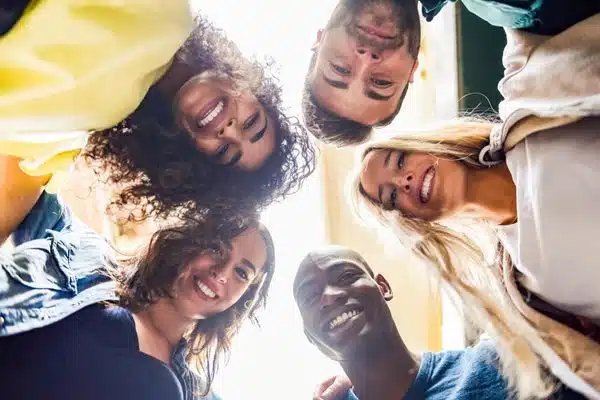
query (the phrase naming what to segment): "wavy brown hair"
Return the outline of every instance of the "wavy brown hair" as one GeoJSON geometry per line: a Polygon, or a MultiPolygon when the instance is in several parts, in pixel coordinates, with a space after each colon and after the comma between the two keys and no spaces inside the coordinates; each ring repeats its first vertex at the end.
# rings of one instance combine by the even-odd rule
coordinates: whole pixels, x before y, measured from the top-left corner
{"type": "Polygon", "coordinates": [[[256,312],[265,306],[270,285],[274,270],[274,246],[269,231],[258,220],[256,216],[226,216],[214,213],[204,213],[203,215],[192,217],[188,216],[176,225],[159,230],[152,236],[146,251],[139,256],[110,268],[112,278],[117,281],[117,293],[120,305],[134,312],[145,310],[161,298],[172,297],[172,288],[176,280],[190,262],[202,253],[211,252],[218,261],[225,261],[229,255],[232,239],[250,227],[258,227],[267,248],[267,261],[241,298],[230,308],[209,318],[197,321],[184,336],[186,361],[204,378],[203,396],[209,392],[221,359],[227,357],[230,350],[232,338],[236,335],[243,322],[248,319],[254,323],[258,323],[256,312]]]}
{"type": "Polygon", "coordinates": [[[233,81],[235,88],[249,89],[258,99],[274,123],[276,138],[275,149],[259,170],[250,172],[216,164],[213,158],[200,152],[189,134],[177,126],[172,110],[173,97],[153,86],[135,111],[117,126],[93,133],[83,154],[109,184],[116,184],[121,190],[112,198],[111,206],[134,206],[137,218],[130,214],[130,219],[142,219],[151,215],[161,217],[173,215],[174,211],[184,213],[188,210],[211,207],[215,203],[222,207],[260,209],[297,191],[315,168],[315,151],[306,131],[295,117],[288,117],[282,101],[280,84],[273,75],[271,62],[260,63],[246,59],[233,42],[204,18],[197,16],[193,32],[175,55],[171,66],[158,84],[174,94],[189,78],[205,71],[210,71],[233,81]]]}

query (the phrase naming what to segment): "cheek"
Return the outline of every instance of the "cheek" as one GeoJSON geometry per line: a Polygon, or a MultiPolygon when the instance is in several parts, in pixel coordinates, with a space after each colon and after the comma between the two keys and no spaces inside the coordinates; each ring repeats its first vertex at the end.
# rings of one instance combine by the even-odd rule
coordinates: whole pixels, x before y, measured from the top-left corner
{"type": "Polygon", "coordinates": [[[195,140],[196,148],[202,153],[208,156],[214,155],[217,151],[220,144],[219,140],[217,139],[200,137],[196,137],[195,140]]]}

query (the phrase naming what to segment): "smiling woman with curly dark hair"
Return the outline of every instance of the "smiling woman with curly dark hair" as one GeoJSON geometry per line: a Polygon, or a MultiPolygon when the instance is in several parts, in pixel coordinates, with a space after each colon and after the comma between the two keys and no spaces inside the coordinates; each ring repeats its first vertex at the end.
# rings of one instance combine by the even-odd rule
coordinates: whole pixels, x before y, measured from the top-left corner
{"type": "Polygon", "coordinates": [[[88,160],[95,161],[107,175],[108,182],[123,188],[113,199],[113,206],[134,205],[146,215],[166,216],[176,210],[210,207],[215,204],[225,207],[261,208],[298,190],[304,179],[314,171],[315,151],[304,129],[296,118],[290,118],[284,112],[279,83],[270,73],[270,66],[247,60],[233,43],[203,18],[197,18],[194,32],[176,54],[171,68],[149,92],[135,112],[115,127],[92,134],[84,153],[88,160]]]}

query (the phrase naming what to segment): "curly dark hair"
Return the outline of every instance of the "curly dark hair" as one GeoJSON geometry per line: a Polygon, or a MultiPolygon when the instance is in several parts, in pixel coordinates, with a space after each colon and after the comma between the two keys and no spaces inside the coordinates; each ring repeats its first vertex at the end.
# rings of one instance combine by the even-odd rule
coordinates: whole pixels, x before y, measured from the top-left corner
{"type": "Polygon", "coordinates": [[[265,265],[238,301],[228,309],[207,319],[198,320],[188,331],[184,338],[186,360],[204,379],[203,396],[209,392],[221,359],[229,353],[232,339],[247,318],[258,325],[256,312],[265,306],[275,266],[274,245],[269,231],[259,222],[256,215],[246,216],[235,215],[225,217],[224,214],[209,212],[201,216],[191,217],[189,215],[173,226],[158,230],[152,237],[146,250],[140,256],[128,259],[119,263],[113,262],[108,268],[110,277],[117,281],[117,293],[120,305],[135,313],[145,310],[161,298],[172,297],[172,287],[187,265],[201,253],[212,252],[217,260],[225,261],[229,255],[231,240],[250,227],[258,227],[267,248],[267,259],[265,265]]]}
{"type": "Polygon", "coordinates": [[[98,173],[105,176],[108,183],[117,184],[121,189],[112,199],[111,205],[121,208],[126,205],[135,206],[136,216],[130,215],[129,219],[143,219],[150,215],[163,217],[191,209],[209,208],[216,203],[223,207],[253,209],[260,209],[297,191],[315,168],[315,150],[309,137],[297,118],[287,116],[284,111],[279,82],[271,73],[272,63],[246,60],[235,44],[203,17],[197,17],[193,32],[175,55],[172,65],[160,81],[161,86],[170,87],[173,95],[190,77],[209,70],[226,76],[233,81],[235,87],[249,89],[258,99],[274,123],[276,135],[276,148],[259,170],[250,172],[216,164],[213,159],[197,150],[191,136],[177,126],[172,110],[173,96],[168,96],[154,85],[134,112],[115,127],[93,133],[84,152],[87,161],[92,161],[98,173]]]}

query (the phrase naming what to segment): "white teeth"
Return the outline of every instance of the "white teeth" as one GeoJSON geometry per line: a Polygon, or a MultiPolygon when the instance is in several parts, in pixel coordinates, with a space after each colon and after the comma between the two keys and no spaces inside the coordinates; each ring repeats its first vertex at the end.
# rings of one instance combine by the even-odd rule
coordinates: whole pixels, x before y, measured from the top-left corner
{"type": "Polygon", "coordinates": [[[213,291],[201,281],[199,279],[197,282],[197,285],[201,292],[207,296],[211,298],[215,298],[216,297],[216,293],[213,291]]]}
{"type": "Polygon", "coordinates": [[[223,111],[224,107],[224,102],[220,101],[203,119],[198,122],[199,127],[203,127],[207,125],[211,122],[223,111]]]}
{"type": "Polygon", "coordinates": [[[424,202],[428,201],[430,195],[431,185],[434,174],[434,170],[433,168],[429,170],[429,171],[424,178],[421,190],[420,195],[421,200],[424,202]]]}
{"type": "Polygon", "coordinates": [[[359,310],[355,309],[347,312],[345,312],[332,319],[329,324],[329,329],[331,330],[340,325],[344,323],[351,318],[359,314],[359,310]]]}

